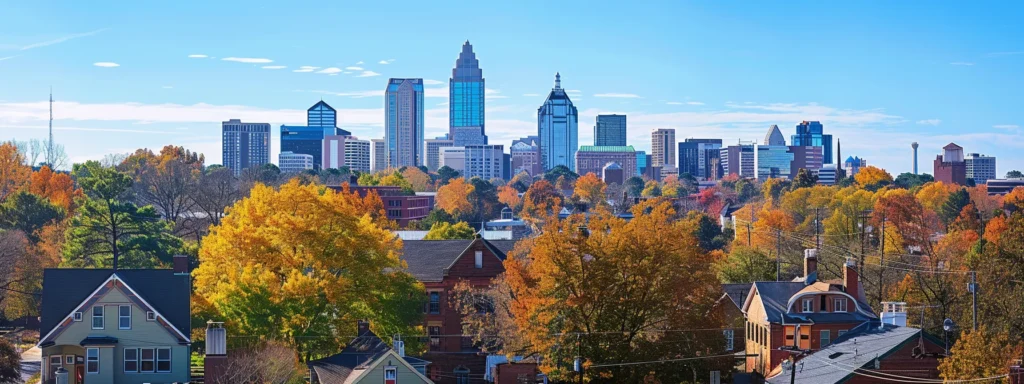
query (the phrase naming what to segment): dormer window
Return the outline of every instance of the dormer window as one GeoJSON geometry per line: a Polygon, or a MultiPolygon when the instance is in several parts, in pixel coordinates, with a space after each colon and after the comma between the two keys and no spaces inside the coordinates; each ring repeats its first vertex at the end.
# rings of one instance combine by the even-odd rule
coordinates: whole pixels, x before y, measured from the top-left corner
{"type": "Polygon", "coordinates": [[[848,312],[847,305],[847,299],[845,298],[835,298],[833,301],[833,312],[848,312]]]}
{"type": "Polygon", "coordinates": [[[806,298],[802,300],[801,305],[801,312],[806,313],[812,313],[813,311],[813,306],[814,302],[813,299],[807,298],[806,298]]]}

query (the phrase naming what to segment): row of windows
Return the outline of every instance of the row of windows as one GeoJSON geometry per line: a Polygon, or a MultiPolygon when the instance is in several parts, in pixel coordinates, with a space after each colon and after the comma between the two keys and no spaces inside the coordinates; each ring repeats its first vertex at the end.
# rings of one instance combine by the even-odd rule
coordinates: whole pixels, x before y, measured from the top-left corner
{"type": "MultiPolygon", "coordinates": [[[[131,329],[131,323],[132,313],[130,305],[118,305],[118,329],[125,330],[131,329]]],[[[105,328],[104,305],[93,306],[91,320],[91,328],[95,330],[101,330],[105,328]]],[[[152,311],[147,311],[146,316],[146,321],[155,321],[156,314],[152,311]]],[[[77,322],[83,321],[83,316],[82,312],[75,312],[72,319],[77,322]]]]}
{"type": "MultiPolygon", "coordinates": [[[[848,312],[847,298],[834,298],[833,301],[832,312],[848,312]]],[[[801,303],[801,313],[814,313],[814,298],[804,298],[801,303]]],[[[820,303],[818,312],[827,312],[826,304],[827,296],[822,295],[820,298],[820,303]]]]}

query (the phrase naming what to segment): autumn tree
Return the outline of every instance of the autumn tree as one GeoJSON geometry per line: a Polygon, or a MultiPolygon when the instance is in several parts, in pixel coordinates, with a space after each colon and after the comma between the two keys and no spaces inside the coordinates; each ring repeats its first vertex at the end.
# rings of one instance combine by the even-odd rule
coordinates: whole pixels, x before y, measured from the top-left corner
{"type": "Polygon", "coordinates": [[[607,185],[592,172],[578,178],[575,183],[573,196],[580,201],[594,208],[608,205],[606,195],[607,185]]]}
{"type": "Polygon", "coordinates": [[[880,168],[872,166],[867,166],[859,169],[854,178],[858,185],[866,189],[873,191],[888,185],[893,182],[892,176],[884,170],[880,168]]]}
{"type": "Polygon", "coordinates": [[[959,188],[950,194],[948,198],[943,203],[940,210],[937,212],[940,216],[945,224],[949,224],[958,217],[965,207],[971,202],[969,194],[965,188],[959,188]]]}
{"type": "Polygon", "coordinates": [[[943,205],[952,193],[956,190],[956,186],[938,181],[937,182],[927,183],[920,188],[915,195],[923,207],[929,209],[934,212],[938,213],[943,205]]]}
{"type": "Polygon", "coordinates": [[[437,171],[438,177],[438,185],[443,186],[449,184],[451,180],[459,177],[460,173],[454,169],[449,166],[445,165],[440,167],[437,171]]]}
{"type": "Polygon", "coordinates": [[[733,364],[731,356],[721,361],[703,360],[697,366],[665,365],[655,370],[643,366],[625,365],[597,367],[601,365],[715,354],[723,348],[721,333],[709,338],[693,333],[667,331],[720,326],[704,316],[722,294],[713,266],[715,260],[702,251],[685,221],[675,220],[676,213],[668,201],[634,206],[635,218],[628,222],[606,212],[593,213],[586,218],[579,213],[561,221],[549,221],[527,250],[522,248],[505,262],[506,278],[515,301],[510,307],[516,324],[534,351],[542,356],[541,369],[556,380],[568,380],[573,373],[567,370],[576,355],[584,356],[587,377],[605,382],[641,382],[646,378],[667,382],[678,382],[706,376],[706,371],[733,364]]]}
{"type": "Polygon", "coordinates": [[[473,206],[473,210],[464,220],[473,223],[481,223],[498,216],[503,206],[499,200],[497,187],[493,183],[478,177],[472,177],[469,182],[473,189],[469,195],[469,199],[473,206]]]}
{"type": "Polygon", "coordinates": [[[473,239],[475,235],[475,230],[466,223],[461,221],[455,224],[450,224],[446,222],[438,222],[433,224],[424,238],[424,240],[444,240],[467,239],[473,239]]]}
{"type": "Polygon", "coordinates": [[[204,170],[199,177],[194,191],[191,197],[197,209],[202,212],[209,221],[210,225],[217,225],[226,213],[226,208],[242,197],[238,180],[234,176],[231,169],[220,166],[211,166],[204,170]]]}
{"type": "Polygon", "coordinates": [[[24,191],[21,191],[9,196],[0,206],[0,229],[9,229],[18,230],[24,233],[34,242],[38,241],[39,231],[44,227],[59,221],[63,220],[65,213],[63,209],[38,196],[24,191]]]}
{"type": "Polygon", "coordinates": [[[418,167],[404,167],[401,173],[404,179],[408,181],[413,191],[421,192],[432,191],[432,186],[431,179],[429,175],[418,167]]]}
{"type": "Polygon", "coordinates": [[[32,173],[28,187],[28,192],[47,199],[53,204],[63,208],[66,213],[73,214],[73,210],[75,201],[83,196],[81,189],[76,187],[71,177],[67,173],[61,172],[53,172],[49,166],[43,166],[37,171],[32,173]]]}
{"type": "Polygon", "coordinates": [[[644,180],[637,176],[633,176],[625,181],[624,185],[626,190],[631,197],[640,197],[644,188],[644,180]]]}
{"type": "Polygon", "coordinates": [[[791,185],[791,189],[808,188],[817,185],[818,180],[818,176],[810,171],[804,168],[800,168],[791,185]]]}
{"type": "Polygon", "coordinates": [[[728,256],[721,259],[715,266],[719,279],[725,283],[747,283],[761,281],[774,281],[776,274],[776,260],[770,257],[764,252],[756,248],[743,246],[734,246],[728,256]]]}
{"type": "Polygon", "coordinates": [[[554,214],[558,214],[562,207],[564,200],[560,192],[556,190],[552,184],[546,180],[539,180],[531,185],[527,191],[523,196],[523,216],[537,220],[543,220],[554,214]]]}
{"type": "Polygon", "coordinates": [[[469,200],[471,195],[475,189],[473,185],[469,183],[463,178],[455,178],[445,185],[438,189],[436,197],[436,206],[454,217],[459,217],[465,214],[470,214],[474,208],[473,204],[469,200]]]}
{"type": "MultiPolygon", "coordinates": [[[[509,355],[522,355],[532,352],[530,343],[524,336],[515,320],[512,307],[516,304],[509,285],[503,274],[496,277],[488,287],[475,287],[466,280],[460,280],[449,293],[449,300],[451,307],[462,315],[463,333],[473,338],[474,343],[487,353],[503,353],[509,355]]],[[[526,239],[516,244],[529,244],[532,240],[526,239]]]]}
{"type": "Polygon", "coordinates": [[[204,159],[203,155],[192,152],[181,147],[167,145],[157,155],[142,148],[126,159],[118,168],[128,173],[134,180],[132,186],[138,205],[153,205],[161,215],[172,222],[177,222],[182,215],[188,213],[194,204],[192,198],[197,178],[202,171],[204,159]]]}
{"type": "Polygon", "coordinates": [[[515,174],[508,184],[512,188],[521,193],[525,192],[533,182],[533,178],[525,171],[520,171],[519,173],[515,174]]]}
{"type": "Polygon", "coordinates": [[[521,209],[522,199],[519,194],[520,192],[515,188],[508,185],[498,187],[498,200],[503,204],[515,212],[519,211],[521,209]]]}
{"type": "Polygon", "coordinates": [[[400,259],[401,243],[389,231],[377,225],[354,193],[338,192],[316,185],[302,185],[294,180],[276,189],[257,185],[249,197],[238,201],[219,225],[212,228],[199,250],[200,266],[194,273],[196,295],[208,302],[233,331],[240,336],[255,335],[286,341],[305,360],[337,350],[337,345],[349,342],[359,318],[369,320],[377,333],[383,335],[422,333],[416,325],[422,315],[422,285],[404,270],[405,264],[400,259]]]}
{"type": "Polygon", "coordinates": [[[0,201],[5,200],[8,196],[21,188],[29,179],[31,168],[25,164],[25,159],[16,146],[11,142],[0,143],[0,201]]]}
{"type": "Polygon", "coordinates": [[[1012,337],[1006,332],[992,332],[986,326],[981,326],[975,331],[965,330],[959,339],[950,351],[950,357],[941,360],[938,369],[942,378],[947,381],[960,380],[975,380],[982,378],[1002,376],[1010,373],[1010,366],[1024,355],[1024,348],[1018,339],[1012,337]]]}
{"type": "Polygon", "coordinates": [[[28,240],[22,232],[15,230],[11,231],[0,231],[0,308],[6,307],[8,297],[14,284],[18,283],[18,277],[16,273],[15,267],[27,257],[29,244],[28,240]]]}
{"type": "Polygon", "coordinates": [[[21,383],[22,360],[21,357],[13,344],[5,338],[0,338],[0,383],[21,383]]]}
{"type": "Polygon", "coordinates": [[[660,184],[654,180],[646,182],[643,190],[640,194],[644,197],[660,197],[662,194],[662,190],[660,184]]]}
{"type": "MultiPolygon", "coordinates": [[[[543,174],[542,178],[552,184],[557,185],[558,178],[564,178],[566,183],[571,183],[575,181],[579,176],[579,175],[571,171],[567,166],[563,165],[558,165],[543,174]]],[[[562,188],[565,189],[571,189],[569,188],[562,188]]]]}

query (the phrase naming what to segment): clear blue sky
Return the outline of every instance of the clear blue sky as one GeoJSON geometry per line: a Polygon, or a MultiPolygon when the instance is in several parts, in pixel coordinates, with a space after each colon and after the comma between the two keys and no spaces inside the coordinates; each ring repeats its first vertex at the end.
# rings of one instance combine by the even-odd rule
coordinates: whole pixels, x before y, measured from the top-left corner
{"type": "Polygon", "coordinates": [[[428,78],[427,137],[447,131],[447,80],[463,41],[473,43],[488,83],[487,127],[493,143],[503,144],[536,131],[536,111],[558,70],[580,112],[580,145],[590,144],[596,113],[628,113],[630,144],[647,150],[652,128],[677,128],[677,137],[720,137],[727,141],[763,139],[769,125],[778,124],[788,140],[799,120],[822,120],[826,130],[842,141],[842,155],[858,155],[895,173],[911,170],[910,141],[921,142],[921,168],[928,173],[941,146],[953,140],[969,151],[998,156],[998,173],[1024,167],[1020,127],[1024,125],[1024,23],[1020,23],[1024,2],[722,2],[585,2],[581,1],[455,2],[428,1],[284,3],[235,2],[57,2],[0,0],[0,131],[0,138],[28,139],[45,137],[47,90],[54,86],[56,135],[76,162],[109,154],[176,144],[206,153],[209,163],[220,163],[220,121],[233,118],[274,124],[304,122],[304,110],[322,98],[340,111],[342,126],[363,138],[383,137],[383,90],[388,77],[428,78]]]}

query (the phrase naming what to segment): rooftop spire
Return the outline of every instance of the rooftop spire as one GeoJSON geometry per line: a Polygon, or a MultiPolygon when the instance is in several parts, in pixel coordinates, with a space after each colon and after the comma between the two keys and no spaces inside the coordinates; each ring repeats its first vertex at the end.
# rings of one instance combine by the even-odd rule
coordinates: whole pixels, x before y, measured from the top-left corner
{"type": "Polygon", "coordinates": [[[560,89],[561,88],[560,83],[560,73],[556,72],[555,80],[555,84],[554,88],[556,89],[560,89]]]}

